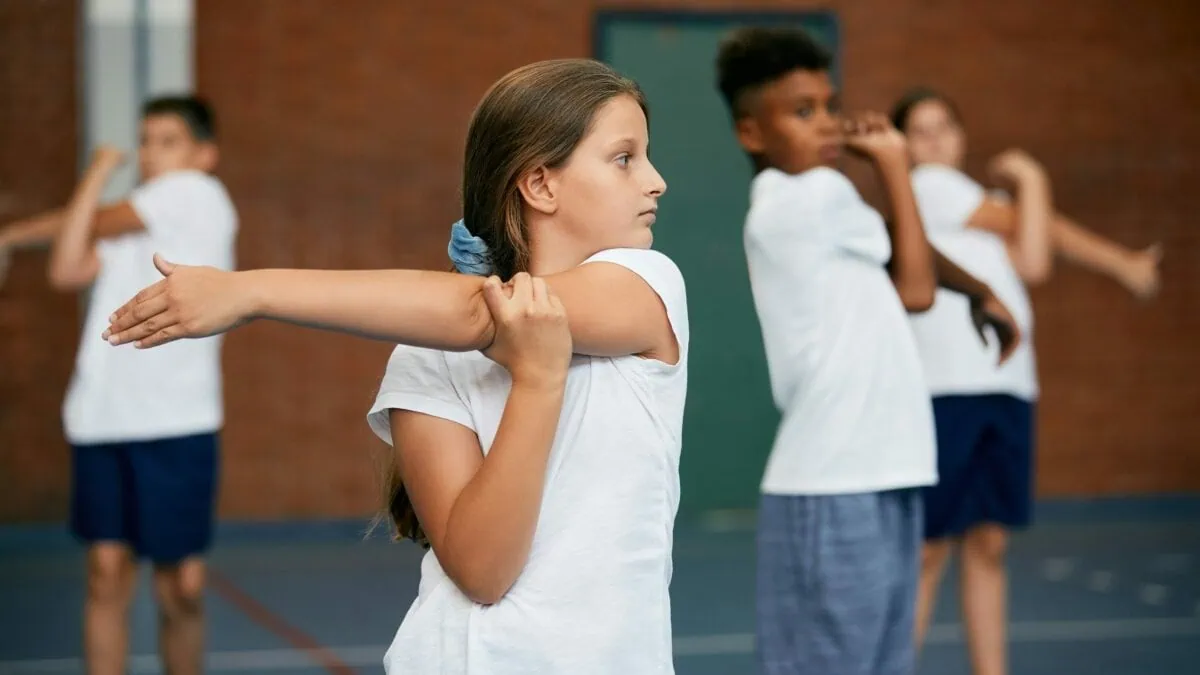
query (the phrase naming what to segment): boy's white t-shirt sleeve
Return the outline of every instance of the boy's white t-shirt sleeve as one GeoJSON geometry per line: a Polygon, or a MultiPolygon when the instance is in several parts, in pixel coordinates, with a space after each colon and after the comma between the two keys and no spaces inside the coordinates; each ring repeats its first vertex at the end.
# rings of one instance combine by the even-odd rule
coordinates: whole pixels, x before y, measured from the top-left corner
{"type": "Polygon", "coordinates": [[[216,179],[199,171],[180,171],[166,174],[139,186],[132,191],[128,200],[144,227],[155,240],[157,250],[171,261],[192,264],[216,264],[205,259],[204,251],[216,250],[232,240],[237,230],[237,217],[229,198],[216,179]]]}
{"type": "Polygon", "coordinates": [[[448,420],[474,430],[475,425],[469,410],[454,385],[445,353],[435,350],[398,345],[390,357],[375,400],[367,415],[368,426],[382,440],[391,445],[390,410],[408,410],[448,420]]]}
{"type": "Polygon", "coordinates": [[[797,175],[785,175],[777,170],[762,177],[760,190],[762,215],[747,234],[771,245],[797,249],[814,249],[825,248],[884,263],[891,257],[890,243],[880,215],[864,203],[851,182],[845,175],[833,169],[822,167],[797,175]]]}
{"type": "Polygon", "coordinates": [[[958,170],[941,165],[922,165],[913,170],[911,175],[914,195],[921,216],[926,226],[937,229],[960,228],[965,226],[987,196],[982,186],[958,170]]]}
{"type": "Polygon", "coordinates": [[[179,226],[196,207],[196,195],[203,189],[200,176],[189,172],[180,172],[165,175],[138,186],[130,193],[129,202],[147,230],[155,234],[164,234],[179,226]]]}
{"type": "MultiPolygon", "coordinates": [[[[622,266],[638,275],[660,298],[666,310],[668,319],[680,349],[680,358],[677,365],[685,363],[687,357],[690,331],[685,281],[677,265],[666,254],[650,249],[611,249],[596,253],[583,263],[605,262],[622,266]]],[[[670,369],[674,366],[662,364],[670,369]]]]}

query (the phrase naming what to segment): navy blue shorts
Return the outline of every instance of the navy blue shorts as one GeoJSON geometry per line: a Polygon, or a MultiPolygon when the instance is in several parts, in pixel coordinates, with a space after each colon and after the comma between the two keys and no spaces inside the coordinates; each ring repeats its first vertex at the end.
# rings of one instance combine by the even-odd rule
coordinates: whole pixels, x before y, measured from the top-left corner
{"type": "Polygon", "coordinates": [[[86,543],[119,542],[129,545],[138,556],[158,564],[170,565],[203,553],[210,547],[214,526],[219,447],[217,434],[209,434],[145,441],[73,446],[73,475],[70,527],[73,534],[86,543]]]}
{"type": "Polygon", "coordinates": [[[938,484],[924,489],[925,539],[961,536],[977,525],[988,523],[1015,529],[1027,527],[1031,521],[1035,423],[1035,404],[1007,394],[941,396],[933,399],[937,438],[938,484]]]}
{"type": "Polygon", "coordinates": [[[823,495],[763,495],[760,506],[756,580],[756,649],[761,672],[768,675],[912,675],[915,663],[913,636],[921,541],[921,490],[912,488],[872,493],[823,495]]]}

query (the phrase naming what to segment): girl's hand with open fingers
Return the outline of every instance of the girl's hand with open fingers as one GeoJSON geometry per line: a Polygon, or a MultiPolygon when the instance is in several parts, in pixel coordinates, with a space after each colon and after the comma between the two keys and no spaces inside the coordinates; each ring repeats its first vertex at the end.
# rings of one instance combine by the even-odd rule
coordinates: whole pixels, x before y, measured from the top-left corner
{"type": "Polygon", "coordinates": [[[175,265],[156,255],[153,262],[165,278],[146,288],[110,316],[110,325],[102,337],[111,344],[118,345],[133,342],[137,348],[154,347],[183,338],[201,338],[228,331],[251,318],[252,307],[248,292],[238,282],[238,273],[222,271],[214,268],[175,265]]]}
{"type": "Polygon", "coordinates": [[[484,297],[495,324],[495,335],[492,345],[483,353],[509,371],[514,383],[555,386],[564,385],[572,353],[572,343],[566,313],[558,298],[551,292],[543,279],[532,277],[524,272],[514,276],[509,290],[494,276],[485,281],[484,297]]]}

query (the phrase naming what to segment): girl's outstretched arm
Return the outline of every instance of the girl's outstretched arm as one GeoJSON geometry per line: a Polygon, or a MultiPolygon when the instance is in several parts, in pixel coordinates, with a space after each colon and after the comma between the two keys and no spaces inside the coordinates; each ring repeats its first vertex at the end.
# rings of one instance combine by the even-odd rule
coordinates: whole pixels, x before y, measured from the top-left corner
{"type": "MultiPolygon", "coordinates": [[[[1063,213],[1054,213],[1050,225],[1050,242],[1053,253],[1068,262],[1116,281],[1138,298],[1150,298],[1157,292],[1160,285],[1159,263],[1162,257],[1162,245],[1156,244],[1140,250],[1131,249],[1088,229],[1063,213]]],[[[1002,200],[989,197],[971,217],[968,226],[990,231],[1007,238],[1013,237],[1017,231],[1018,215],[1015,205],[1002,200]]]]}
{"type": "MultiPolygon", "coordinates": [[[[224,332],[254,319],[268,319],[415,346],[454,351],[474,351],[490,346],[496,328],[482,296],[485,277],[454,273],[412,270],[344,271],[311,270],[264,270],[225,272],[211,268],[174,265],[157,256],[154,263],[165,278],[147,288],[114,312],[103,338],[116,345],[134,342],[140,347],[153,347],[183,338],[200,338],[224,332]]],[[[663,301],[651,284],[683,294],[683,281],[673,263],[662,254],[649,250],[620,250],[621,260],[591,262],[545,278],[568,312],[575,353],[598,356],[641,355],[674,364],[681,354],[663,301]]]]}

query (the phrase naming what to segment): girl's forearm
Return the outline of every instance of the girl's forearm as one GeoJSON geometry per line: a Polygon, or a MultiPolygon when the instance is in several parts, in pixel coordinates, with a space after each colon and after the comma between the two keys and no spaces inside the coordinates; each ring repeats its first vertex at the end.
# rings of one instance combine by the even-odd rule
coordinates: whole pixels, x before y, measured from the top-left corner
{"type": "Polygon", "coordinates": [[[483,349],[490,345],[494,334],[494,325],[482,295],[484,278],[470,275],[415,270],[328,271],[322,270],[257,270],[240,273],[250,304],[250,317],[269,319],[352,334],[373,339],[450,351],[471,351],[483,349]]]}

